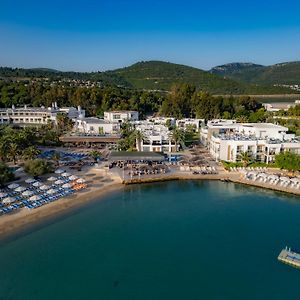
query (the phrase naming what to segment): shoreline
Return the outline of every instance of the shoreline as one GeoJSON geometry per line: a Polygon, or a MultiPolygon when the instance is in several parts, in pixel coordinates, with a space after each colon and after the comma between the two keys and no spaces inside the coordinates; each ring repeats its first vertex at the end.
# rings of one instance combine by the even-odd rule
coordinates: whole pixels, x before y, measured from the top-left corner
{"type": "Polygon", "coordinates": [[[152,177],[128,180],[121,180],[115,177],[109,182],[105,182],[103,186],[94,186],[88,187],[87,191],[80,192],[74,196],[74,195],[64,198],[33,210],[26,210],[24,209],[12,215],[1,216],[0,221],[0,241],[8,239],[13,236],[31,229],[43,223],[47,224],[49,222],[54,219],[62,217],[86,204],[96,200],[103,200],[107,195],[122,189],[128,185],[137,184],[141,184],[172,181],[181,180],[215,180],[240,184],[252,187],[257,187],[287,194],[296,196],[300,196],[300,190],[293,190],[282,187],[259,182],[247,181],[241,178],[240,174],[223,172],[218,174],[208,175],[196,175],[188,173],[176,172],[175,173],[156,177],[152,177]]]}

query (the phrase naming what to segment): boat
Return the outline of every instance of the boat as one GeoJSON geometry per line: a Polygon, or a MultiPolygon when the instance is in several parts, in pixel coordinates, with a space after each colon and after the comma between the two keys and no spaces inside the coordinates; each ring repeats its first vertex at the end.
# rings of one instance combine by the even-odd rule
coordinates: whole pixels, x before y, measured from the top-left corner
{"type": "Polygon", "coordinates": [[[300,254],[295,252],[290,249],[292,248],[285,247],[280,253],[278,257],[278,260],[286,264],[288,264],[292,266],[300,268],[300,254]]]}

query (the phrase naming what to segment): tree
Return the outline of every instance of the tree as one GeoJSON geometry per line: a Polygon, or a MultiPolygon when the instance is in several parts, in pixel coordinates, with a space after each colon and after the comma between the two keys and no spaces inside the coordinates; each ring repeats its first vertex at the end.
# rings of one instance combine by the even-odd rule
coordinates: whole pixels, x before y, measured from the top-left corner
{"type": "Polygon", "coordinates": [[[279,168],[284,169],[291,171],[296,171],[300,170],[300,155],[295,153],[290,152],[286,151],[288,152],[282,152],[279,154],[275,156],[275,163],[279,168]]]}
{"type": "Polygon", "coordinates": [[[12,181],[14,179],[14,175],[7,165],[3,163],[0,163],[0,186],[4,186],[7,182],[12,181]]]}
{"type": "Polygon", "coordinates": [[[53,169],[50,163],[46,160],[41,159],[38,159],[34,160],[30,160],[26,162],[25,161],[24,170],[25,172],[34,177],[36,177],[49,173],[53,171],[53,169]]]}
{"type": "Polygon", "coordinates": [[[10,144],[8,148],[8,156],[12,159],[14,164],[16,164],[18,155],[19,155],[20,151],[18,144],[13,142],[13,143],[10,144]]]}
{"type": "Polygon", "coordinates": [[[239,158],[242,162],[244,167],[247,167],[252,158],[249,154],[248,152],[242,152],[238,155],[239,157],[239,158]]]}
{"type": "Polygon", "coordinates": [[[136,143],[136,147],[137,151],[142,151],[142,145],[141,145],[144,138],[145,138],[143,133],[141,133],[143,132],[139,130],[135,130],[133,134],[133,138],[135,139],[136,143]]]}
{"type": "Polygon", "coordinates": [[[62,113],[58,113],[56,117],[57,122],[57,126],[60,132],[63,132],[72,130],[73,126],[74,126],[74,122],[72,120],[68,118],[68,116],[62,113]]]}
{"type": "Polygon", "coordinates": [[[51,158],[54,162],[55,160],[55,165],[58,166],[59,165],[59,161],[61,157],[60,153],[56,151],[52,154],[51,158]]]}
{"type": "Polygon", "coordinates": [[[101,152],[97,151],[98,150],[94,150],[90,152],[89,151],[89,155],[94,159],[95,163],[97,162],[98,158],[102,157],[101,156],[101,152]]]}
{"type": "Polygon", "coordinates": [[[177,128],[174,128],[170,133],[170,137],[175,144],[175,150],[177,153],[178,149],[178,144],[183,143],[184,143],[184,137],[185,135],[183,131],[177,128]]]}
{"type": "Polygon", "coordinates": [[[26,159],[31,160],[38,156],[41,152],[41,151],[34,146],[30,146],[26,148],[23,152],[23,157],[26,159]]]}

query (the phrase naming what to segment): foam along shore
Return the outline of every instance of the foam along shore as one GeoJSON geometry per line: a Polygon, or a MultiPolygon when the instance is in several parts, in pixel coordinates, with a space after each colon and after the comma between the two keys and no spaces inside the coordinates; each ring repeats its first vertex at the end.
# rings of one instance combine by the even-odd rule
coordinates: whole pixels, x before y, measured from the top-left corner
{"type": "Polygon", "coordinates": [[[24,207],[13,213],[0,216],[0,238],[4,238],[10,234],[25,229],[38,223],[44,222],[50,219],[66,213],[73,208],[79,207],[92,200],[102,198],[109,193],[117,190],[123,187],[119,178],[111,176],[104,176],[101,174],[101,170],[92,169],[86,174],[88,187],[85,189],[76,193],[47,204],[30,210],[24,207]],[[95,176],[88,176],[93,175],[95,176]]]}

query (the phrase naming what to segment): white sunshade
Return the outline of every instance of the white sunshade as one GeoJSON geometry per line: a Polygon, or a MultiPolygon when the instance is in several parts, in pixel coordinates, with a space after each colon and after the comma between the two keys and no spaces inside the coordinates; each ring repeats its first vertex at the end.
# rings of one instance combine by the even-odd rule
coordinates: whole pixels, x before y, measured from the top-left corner
{"type": "Polygon", "coordinates": [[[66,172],[65,172],[61,174],[63,177],[67,177],[71,176],[71,174],[66,172]]]}
{"type": "Polygon", "coordinates": [[[28,199],[31,201],[36,201],[41,199],[41,197],[37,195],[35,195],[31,197],[28,199]]]}
{"type": "Polygon", "coordinates": [[[28,190],[24,192],[21,194],[24,196],[29,196],[33,195],[33,192],[28,190]]]}
{"type": "Polygon", "coordinates": [[[65,189],[73,187],[72,186],[72,185],[68,183],[67,183],[63,185],[62,184],[62,188],[66,188],[65,189]]]}
{"type": "Polygon", "coordinates": [[[79,180],[78,178],[76,182],[79,183],[85,183],[86,182],[85,179],[81,178],[79,178],[79,180]]]}
{"type": "Polygon", "coordinates": [[[280,177],[280,180],[285,181],[290,181],[290,178],[286,177],[282,176],[284,177],[280,177]]]}
{"type": "Polygon", "coordinates": [[[69,177],[70,180],[74,180],[78,179],[78,176],[74,175],[73,175],[69,177]]]}
{"type": "MultiPolygon", "coordinates": [[[[297,184],[298,183],[300,183],[300,179],[296,178],[291,178],[290,181],[297,184]]],[[[1,194],[0,196],[1,198],[1,194]]]]}
{"type": "Polygon", "coordinates": [[[267,179],[274,180],[278,179],[280,178],[276,175],[271,175],[267,177],[269,178],[267,179]]]}
{"type": "Polygon", "coordinates": [[[29,178],[24,181],[27,183],[34,183],[36,180],[32,178],[29,178]]]}
{"type": "Polygon", "coordinates": [[[260,173],[256,176],[259,177],[267,178],[265,177],[269,176],[265,173],[260,173]]]}
{"type": "Polygon", "coordinates": [[[56,175],[57,174],[61,174],[65,172],[66,171],[62,169],[59,169],[55,170],[56,175]]]}
{"type": "Polygon", "coordinates": [[[20,186],[20,185],[16,183],[13,183],[9,185],[8,186],[9,189],[14,189],[20,186]]]}
{"type": "Polygon", "coordinates": [[[59,185],[63,184],[65,182],[62,180],[58,180],[54,182],[54,184],[59,185]]]}
{"type": "Polygon", "coordinates": [[[0,198],[3,198],[7,196],[9,194],[1,192],[0,193],[0,198]]]}
{"type": "Polygon", "coordinates": [[[46,185],[43,185],[38,188],[41,190],[48,190],[50,187],[46,185]]]}
{"type": "Polygon", "coordinates": [[[36,181],[36,182],[33,183],[34,188],[35,187],[39,187],[43,185],[41,182],[36,181]]]}
{"type": "Polygon", "coordinates": [[[47,179],[49,181],[53,181],[57,180],[57,178],[52,176],[47,179]]]}
{"type": "Polygon", "coordinates": [[[8,198],[4,198],[2,201],[3,204],[9,204],[15,201],[15,198],[11,197],[6,197],[8,198]]]}
{"type": "Polygon", "coordinates": [[[47,194],[54,194],[58,192],[56,189],[51,189],[47,191],[47,194]]]}
{"type": "Polygon", "coordinates": [[[20,186],[16,188],[15,191],[18,192],[22,192],[26,190],[26,188],[22,186],[20,186]]]}

